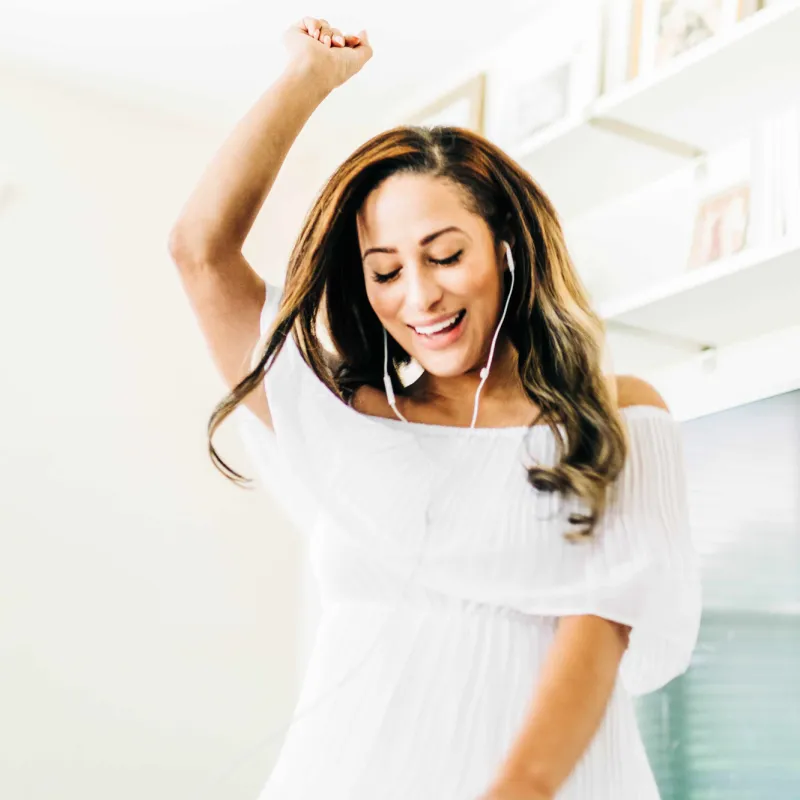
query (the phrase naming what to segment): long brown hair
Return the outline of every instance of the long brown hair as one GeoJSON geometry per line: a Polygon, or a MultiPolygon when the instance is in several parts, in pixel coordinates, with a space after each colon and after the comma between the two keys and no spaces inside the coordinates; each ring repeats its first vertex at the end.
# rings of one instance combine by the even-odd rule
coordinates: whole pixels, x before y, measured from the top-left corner
{"type": "MultiPolygon", "coordinates": [[[[622,469],[629,444],[616,404],[615,384],[602,374],[605,325],[591,307],[588,295],[569,256],[558,216],[548,197],[517,163],[488,140],[466,129],[444,126],[429,128],[400,126],[377,135],[357,149],[328,179],[307,215],[289,261],[281,306],[255,367],[214,410],[208,424],[209,450],[214,465],[234,483],[247,481],[220,458],[211,442],[214,432],[239,403],[260,384],[287,335],[291,333],[310,368],[342,401],[350,403],[359,385],[383,388],[383,334],[381,325],[368,300],[357,236],[356,215],[369,193],[392,174],[407,172],[447,179],[460,188],[470,208],[487,222],[497,242],[507,238],[512,244],[516,279],[503,330],[518,352],[518,372],[525,390],[558,440],[559,458],[552,468],[539,465],[528,468],[529,483],[539,490],[572,494],[588,503],[589,514],[571,514],[569,523],[586,527],[565,534],[571,541],[589,538],[607,503],[607,491],[622,469]],[[340,362],[333,368],[315,328],[322,308],[340,362]]],[[[404,392],[396,367],[410,362],[409,354],[389,336],[390,373],[397,395],[404,392]]]]}

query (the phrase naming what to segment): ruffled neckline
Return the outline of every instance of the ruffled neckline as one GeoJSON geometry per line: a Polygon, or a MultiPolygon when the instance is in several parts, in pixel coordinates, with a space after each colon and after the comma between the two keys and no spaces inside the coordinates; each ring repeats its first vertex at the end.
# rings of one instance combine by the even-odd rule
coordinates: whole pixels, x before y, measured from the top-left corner
{"type": "MultiPolygon", "coordinates": [[[[375,423],[390,428],[394,427],[401,428],[410,433],[463,436],[481,436],[514,435],[518,436],[530,431],[539,432],[539,430],[550,432],[550,428],[545,422],[530,426],[474,427],[456,426],[417,422],[405,422],[399,419],[366,414],[358,411],[349,406],[345,406],[349,411],[370,423],[375,423]]],[[[620,409],[624,417],[628,419],[646,417],[664,417],[668,419],[673,419],[671,413],[662,407],[638,404],[624,407],[620,409]]],[[[559,430],[564,428],[563,423],[556,423],[559,430]]]]}

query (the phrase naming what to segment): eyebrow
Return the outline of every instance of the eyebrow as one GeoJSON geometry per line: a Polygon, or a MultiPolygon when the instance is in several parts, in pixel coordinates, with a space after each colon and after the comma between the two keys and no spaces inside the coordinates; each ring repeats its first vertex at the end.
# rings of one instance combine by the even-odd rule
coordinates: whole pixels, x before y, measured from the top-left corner
{"type": "MultiPolygon", "coordinates": [[[[456,226],[450,226],[427,235],[419,241],[419,246],[424,246],[430,243],[438,237],[447,232],[456,231],[463,233],[466,233],[464,231],[456,226]]],[[[371,253],[388,253],[390,254],[398,252],[396,248],[380,247],[366,249],[361,258],[364,259],[371,253]]]]}

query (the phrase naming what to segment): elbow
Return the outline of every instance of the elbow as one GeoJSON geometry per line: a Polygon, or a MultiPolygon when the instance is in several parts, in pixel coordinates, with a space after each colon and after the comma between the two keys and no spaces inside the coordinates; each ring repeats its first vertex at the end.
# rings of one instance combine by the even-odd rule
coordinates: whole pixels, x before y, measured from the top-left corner
{"type": "Polygon", "coordinates": [[[167,246],[168,252],[173,262],[181,269],[186,268],[197,262],[199,258],[199,249],[179,226],[175,226],[170,232],[167,241],[167,246]]]}
{"type": "Polygon", "coordinates": [[[199,236],[195,233],[189,232],[178,223],[170,232],[167,242],[168,252],[174,263],[181,269],[191,269],[228,258],[231,254],[241,252],[241,247],[233,242],[214,241],[207,236],[199,236]]]}
{"type": "Polygon", "coordinates": [[[167,241],[167,246],[168,252],[172,260],[179,266],[186,261],[188,251],[185,238],[182,232],[179,228],[173,228],[170,232],[167,241]]]}

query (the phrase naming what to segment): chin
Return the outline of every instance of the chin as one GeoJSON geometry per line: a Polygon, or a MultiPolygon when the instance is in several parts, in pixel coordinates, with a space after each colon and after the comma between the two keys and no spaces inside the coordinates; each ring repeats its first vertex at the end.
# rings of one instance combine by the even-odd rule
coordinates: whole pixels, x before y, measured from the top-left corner
{"type": "Polygon", "coordinates": [[[469,368],[461,358],[451,356],[447,358],[437,359],[431,359],[429,354],[425,354],[425,358],[414,357],[424,371],[436,377],[443,378],[457,377],[467,372],[469,368]]]}
{"type": "Polygon", "coordinates": [[[474,356],[470,358],[473,352],[469,310],[464,309],[459,315],[459,322],[431,336],[424,336],[415,332],[410,339],[406,341],[406,352],[410,353],[425,372],[440,378],[450,378],[464,375],[472,368],[474,356]]]}

